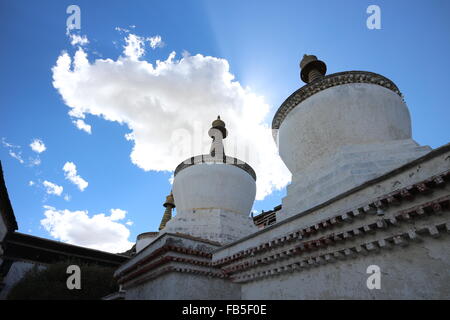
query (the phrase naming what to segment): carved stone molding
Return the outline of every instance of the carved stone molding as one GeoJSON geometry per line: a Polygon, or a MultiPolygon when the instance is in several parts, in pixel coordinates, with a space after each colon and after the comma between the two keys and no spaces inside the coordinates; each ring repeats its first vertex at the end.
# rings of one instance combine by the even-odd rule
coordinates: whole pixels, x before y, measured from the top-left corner
{"type": "MultiPolygon", "coordinates": [[[[225,269],[227,265],[232,264],[249,257],[278,248],[301,241],[304,242],[295,248],[295,253],[307,250],[317,249],[328,244],[345,240],[351,237],[359,236],[365,233],[373,233],[377,229],[386,227],[386,224],[395,225],[401,221],[405,221],[428,213],[439,213],[441,209],[441,203],[446,203],[447,207],[450,203],[450,196],[446,196],[431,202],[423,203],[416,207],[402,210],[397,213],[395,217],[381,218],[379,222],[374,222],[361,228],[345,232],[335,233],[331,233],[319,239],[308,241],[306,239],[317,233],[330,230],[335,226],[342,224],[356,218],[359,218],[367,214],[376,215],[378,206],[386,207],[391,206],[396,206],[403,201],[412,201],[415,195],[422,194],[428,194],[432,188],[440,188],[450,181],[450,170],[449,170],[417,183],[399,189],[354,207],[344,210],[329,218],[318,222],[310,226],[301,228],[285,236],[262,243],[257,246],[246,249],[212,262],[212,266],[219,266],[225,269]]],[[[285,253],[292,253],[289,248],[285,253]]]]}
{"type": "Polygon", "coordinates": [[[256,174],[252,167],[248,164],[243,161],[233,157],[225,156],[224,154],[223,159],[215,158],[208,154],[203,154],[205,155],[200,155],[189,158],[184,161],[177,166],[175,170],[174,175],[175,176],[181,171],[186,168],[197,164],[208,163],[221,163],[235,166],[245,171],[256,181],[256,174]]]}
{"type": "Polygon", "coordinates": [[[344,84],[355,83],[365,83],[379,85],[391,90],[403,98],[402,94],[394,83],[386,77],[375,73],[364,71],[348,71],[331,74],[318,79],[302,87],[289,96],[282,104],[277,111],[273,119],[272,125],[272,129],[279,129],[282,123],[290,111],[294,109],[297,105],[311,96],[319,92],[328,88],[344,84]]]}

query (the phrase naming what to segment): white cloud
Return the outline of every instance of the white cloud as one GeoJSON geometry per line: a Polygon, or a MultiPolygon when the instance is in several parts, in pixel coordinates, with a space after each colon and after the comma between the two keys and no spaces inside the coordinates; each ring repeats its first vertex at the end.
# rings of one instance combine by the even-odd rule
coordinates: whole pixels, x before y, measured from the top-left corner
{"type": "Polygon", "coordinates": [[[162,40],[161,36],[157,35],[156,36],[150,37],[149,37],[145,40],[149,41],[149,44],[152,49],[154,49],[158,47],[162,47],[164,46],[164,42],[162,40]]]}
{"type": "Polygon", "coordinates": [[[21,148],[20,146],[12,144],[7,142],[5,137],[2,137],[2,144],[6,149],[7,147],[9,155],[17,160],[22,164],[24,163],[24,159],[23,161],[22,156],[21,148]]]}
{"type": "Polygon", "coordinates": [[[125,39],[126,45],[122,48],[125,48],[123,52],[125,56],[132,60],[137,60],[142,56],[145,54],[144,44],[145,38],[132,34],[129,34],[125,39]]]}
{"type": "Polygon", "coordinates": [[[43,183],[43,184],[46,189],[47,194],[53,194],[59,196],[60,196],[63,191],[63,187],[53,183],[46,180],[43,183]]]}
{"type": "Polygon", "coordinates": [[[128,29],[119,27],[115,27],[115,30],[119,32],[129,33],[131,31],[128,29]]]}
{"type": "Polygon", "coordinates": [[[82,119],[78,119],[73,121],[77,128],[86,132],[89,134],[91,134],[91,125],[86,124],[82,119]]]}
{"type": "Polygon", "coordinates": [[[9,148],[20,148],[20,146],[17,146],[7,142],[5,137],[2,137],[2,143],[4,147],[9,148]]]}
{"type": "Polygon", "coordinates": [[[46,146],[45,145],[42,141],[43,140],[38,139],[34,139],[30,145],[31,149],[35,152],[37,153],[41,153],[45,151],[46,150],[46,146]]]}
{"type": "Polygon", "coordinates": [[[24,161],[21,156],[21,152],[17,152],[17,153],[11,150],[9,150],[9,155],[14,158],[17,159],[22,165],[24,162],[24,161]]]}
{"type": "Polygon", "coordinates": [[[133,224],[133,222],[129,220],[129,222],[128,220],[125,224],[129,226],[132,226],[133,224]]]}
{"type": "Polygon", "coordinates": [[[128,240],[130,232],[125,225],[115,221],[110,216],[106,216],[102,213],[89,216],[88,211],[84,211],[80,210],[76,211],[64,210],[58,210],[50,206],[44,206],[45,212],[44,211],[45,218],[40,221],[41,225],[49,232],[51,236],[63,242],[114,253],[124,252],[132,247],[133,243],[128,240]]]}
{"type": "Polygon", "coordinates": [[[83,46],[89,44],[89,40],[88,39],[85,35],[81,36],[76,34],[70,34],[71,44],[72,45],[74,46],[77,45],[83,46]]]}
{"type": "Polygon", "coordinates": [[[88,182],[79,176],[77,173],[76,165],[72,162],[66,162],[64,166],[63,165],[63,170],[65,174],[65,178],[70,181],[74,184],[82,191],[88,186],[88,182]]]}
{"type": "Polygon", "coordinates": [[[110,219],[113,221],[124,219],[126,215],[127,211],[120,209],[111,209],[110,212],[111,212],[110,219]]]}
{"type": "Polygon", "coordinates": [[[2,137],[2,143],[5,148],[14,149],[20,149],[20,146],[17,146],[13,144],[8,142],[5,137],[2,137]]]}
{"type": "Polygon", "coordinates": [[[31,186],[32,186],[36,183],[35,182],[31,180],[32,181],[29,181],[28,185],[31,186]]]}
{"type": "Polygon", "coordinates": [[[29,166],[37,166],[41,164],[41,159],[39,157],[39,156],[35,158],[30,157],[29,160],[29,166]]]}
{"type": "Polygon", "coordinates": [[[70,201],[71,200],[71,196],[69,194],[65,194],[64,196],[64,200],[66,201],[70,201]]]}
{"type": "MultiPolygon", "coordinates": [[[[27,161],[25,161],[22,155],[22,150],[21,146],[12,144],[7,142],[4,136],[1,141],[3,146],[8,149],[8,152],[10,156],[18,160],[21,164],[25,164],[30,167],[37,166],[41,164],[41,160],[39,156],[33,157],[29,156],[27,161]]],[[[31,149],[37,153],[41,153],[46,150],[45,144],[39,139],[34,139],[30,145],[31,149]]]]}
{"type": "Polygon", "coordinates": [[[80,47],[73,58],[67,53],[62,53],[53,68],[53,85],[59,92],[70,109],[69,114],[77,118],[82,118],[87,114],[100,116],[107,120],[126,124],[131,131],[125,138],[135,143],[130,157],[132,162],[144,170],[173,171],[180,162],[194,155],[208,153],[211,140],[207,133],[212,121],[219,115],[226,123],[229,135],[224,141],[226,155],[235,156],[248,163],[255,169],[257,176],[257,200],[262,199],[276,189],[282,189],[290,180],[290,173],[278,155],[270,127],[265,121],[270,109],[263,97],[258,95],[248,88],[243,88],[230,72],[227,60],[199,54],[193,56],[186,54],[179,60],[175,59],[176,54],[172,52],[166,60],[152,63],[141,59],[144,53],[142,38],[130,34],[122,56],[116,60],[108,59],[99,59],[89,63],[86,52],[80,47]]]}

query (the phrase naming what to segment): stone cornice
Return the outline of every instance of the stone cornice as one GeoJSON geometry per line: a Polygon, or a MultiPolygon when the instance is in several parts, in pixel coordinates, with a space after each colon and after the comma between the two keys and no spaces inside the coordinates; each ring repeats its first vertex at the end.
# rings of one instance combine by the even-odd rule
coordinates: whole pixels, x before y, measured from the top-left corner
{"type": "MultiPolygon", "coordinates": [[[[416,159],[371,180],[365,182],[324,202],[304,211],[298,213],[292,216],[287,218],[247,236],[218,248],[213,252],[214,254],[220,251],[224,250],[248,240],[259,236],[283,225],[294,221],[301,217],[323,208],[361,190],[377,184],[387,179],[423,163],[426,161],[444,154],[450,150],[450,143],[449,143],[431,151],[423,156],[416,159]]],[[[450,170],[441,174],[434,176],[436,177],[440,177],[447,174],[447,179],[450,179],[450,170]]],[[[432,177],[426,180],[435,179],[432,177]]]]}
{"type": "Polygon", "coordinates": [[[368,241],[355,243],[355,239],[361,239],[366,234],[373,234],[380,230],[385,230],[392,227],[397,227],[402,223],[411,220],[430,216],[435,214],[440,215],[442,211],[450,209],[450,195],[397,212],[391,217],[381,218],[375,222],[352,229],[337,233],[331,233],[317,239],[305,241],[288,249],[272,253],[263,257],[255,258],[222,268],[232,281],[243,282],[255,280],[262,277],[274,275],[288,271],[321,265],[339,259],[352,258],[360,254],[366,254],[382,249],[390,249],[398,245],[402,247],[421,240],[420,236],[439,237],[441,232],[450,233],[450,219],[426,225],[416,226],[407,230],[399,231],[374,239],[368,241]],[[338,244],[348,244],[336,249],[330,247],[338,244]],[[262,267],[268,266],[263,270],[253,270],[253,268],[262,267]],[[275,267],[271,265],[277,263],[275,267]],[[283,264],[284,260],[288,261],[283,264]]]}
{"type": "Polygon", "coordinates": [[[167,265],[147,273],[143,273],[137,276],[125,283],[123,283],[123,288],[125,289],[145,283],[150,280],[157,278],[165,274],[173,272],[189,274],[199,275],[207,277],[222,278],[226,278],[225,274],[206,270],[202,270],[195,268],[191,268],[183,266],[167,265]]]}
{"type": "MultiPolygon", "coordinates": [[[[379,210],[385,210],[388,206],[397,205],[403,200],[410,201],[418,194],[428,194],[434,188],[438,188],[444,186],[446,181],[450,181],[450,170],[449,170],[420,182],[394,191],[355,207],[341,212],[325,220],[318,222],[313,225],[302,228],[285,236],[263,243],[255,247],[240,251],[234,254],[213,262],[213,265],[223,267],[227,265],[262,252],[270,250],[277,247],[281,247],[294,242],[303,240],[320,231],[325,231],[332,228],[337,225],[368,213],[375,213],[379,210]]],[[[332,234],[331,240],[338,241],[347,238],[350,234],[337,234],[339,235],[332,234]]],[[[327,241],[324,239],[319,239],[307,244],[307,247],[311,245],[319,247],[327,241]]],[[[366,228],[359,231],[369,232],[378,225],[367,225],[366,228]]],[[[444,201],[449,201],[447,196],[444,201]]],[[[423,203],[422,207],[426,206],[423,203]]]]}
{"type": "Polygon", "coordinates": [[[148,256],[138,261],[132,265],[126,268],[116,275],[114,276],[118,279],[120,279],[140,268],[149,264],[154,262],[153,261],[164,254],[170,252],[174,252],[183,254],[191,256],[195,256],[203,258],[211,259],[211,253],[209,253],[192,249],[183,247],[179,247],[174,245],[163,245],[163,246],[155,250],[148,256]]]}
{"type": "Polygon", "coordinates": [[[164,255],[166,256],[161,256],[156,259],[132,272],[131,272],[126,275],[121,277],[118,281],[119,285],[127,282],[156,269],[161,266],[174,262],[182,263],[185,267],[180,269],[193,270],[197,270],[202,273],[207,273],[211,276],[215,275],[218,276],[224,276],[220,271],[214,272],[211,270],[203,270],[193,269],[185,265],[188,265],[204,267],[210,267],[210,261],[206,260],[199,260],[192,257],[184,257],[169,255],[164,255]]]}
{"type": "Polygon", "coordinates": [[[328,88],[340,85],[352,83],[361,83],[376,84],[391,90],[401,97],[403,96],[395,84],[387,78],[381,75],[375,73],[364,71],[345,71],[347,72],[342,72],[331,74],[316,80],[302,87],[289,96],[282,104],[277,111],[274,116],[272,124],[272,129],[279,129],[282,123],[290,111],[294,109],[297,105],[311,96],[319,92],[328,88]]]}
{"type": "MultiPolygon", "coordinates": [[[[246,282],[253,281],[271,276],[275,276],[287,272],[300,271],[312,267],[316,267],[339,260],[344,260],[348,258],[354,258],[360,254],[365,255],[384,249],[392,249],[395,247],[406,247],[409,243],[420,242],[422,239],[418,236],[430,236],[434,238],[439,237],[441,233],[450,233],[450,222],[448,221],[422,227],[417,229],[411,229],[401,233],[397,233],[390,236],[381,238],[376,240],[349,246],[336,250],[329,251],[325,253],[320,253],[302,257],[296,261],[280,265],[260,271],[252,271],[239,274],[235,276],[230,275],[230,279],[234,282],[246,282]]],[[[227,270],[228,275],[234,272],[243,272],[250,267],[250,263],[246,266],[241,265],[231,270],[227,270]]],[[[263,264],[270,264],[270,260],[261,263],[263,264]]],[[[277,261],[283,260],[278,258],[277,261]]]]}

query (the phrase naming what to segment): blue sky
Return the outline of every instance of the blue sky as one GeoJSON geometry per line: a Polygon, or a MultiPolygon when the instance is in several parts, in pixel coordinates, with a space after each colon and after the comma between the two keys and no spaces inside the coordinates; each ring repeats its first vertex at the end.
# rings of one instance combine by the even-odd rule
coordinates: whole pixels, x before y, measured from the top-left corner
{"type": "MultiPolygon", "coordinates": [[[[164,44],[153,49],[145,42],[145,53],[137,58],[139,63],[146,61],[156,66],[155,60],[165,61],[172,51],[176,52],[175,60],[182,59],[183,52],[193,55],[201,54],[202,68],[233,75],[240,85],[263,99],[266,111],[255,111],[265,124],[269,125],[278,107],[290,94],[301,86],[298,63],[304,53],[314,54],[327,63],[329,73],[350,70],[366,70],[382,74],[395,82],[404,95],[411,114],[414,139],[420,144],[435,148],[449,142],[448,122],[450,115],[448,104],[450,57],[450,3],[446,1],[205,1],[10,1],[0,0],[0,36],[4,44],[0,53],[0,93],[1,139],[0,154],[9,193],[21,232],[66,241],[73,239],[72,231],[52,229],[53,234],[40,223],[45,213],[67,217],[70,212],[87,211],[84,223],[89,223],[95,214],[110,216],[110,209],[120,209],[127,212],[125,217],[100,222],[123,225],[118,232],[123,237],[125,227],[130,233],[128,240],[133,242],[139,233],[157,230],[164,210],[162,204],[170,188],[171,171],[157,171],[150,168],[175,168],[161,160],[156,163],[148,150],[133,163],[130,157],[135,141],[123,137],[143,124],[149,127],[156,124],[151,116],[143,122],[137,121],[139,114],[121,113],[121,121],[111,121],[91,110],[85,112],[83,119],[69,116],[68,100],[79,107],[91,99],[100,105],[101,97],[88,90],[74,92],[88,97],[69,98],[60,92],[71,84],[63,79],[58,90],[53,83],[55,77],[52,69],[64,52],[73,60],[80,46],[71,44],[71,38],[66,33],[67,6],[75,4],[81,8],[81,28],[76,34],[87,37],[89,43],[81,48],[92,66],[97,59],[110,59],[117,63],[124,55],[125,39],[131,34],[145,39],[159,35],[164,44]],[[381,8],[381,30],[370,30],[366,27],[367,7],[373,3],[381,8]],[[89,183],[83,191],[64,176],[63,167],[68,161],[75,164],[78,176],[89,183]],[[47,194],[44,180],[65,188],[61,195],[47,194]],[[29,146],[34,139],[40,139],[47,149],[40,153],[34,152],[29,146]],[[91,135],[72,124],[76,119],[85,121],[92,129],[91,135]],[[210,56],[228,61],[229,70],[219,69],[224,64],[205,60],[210,56]],[[9,153],[20,154],[23,164],[9,153]],[[32,164],[39,157],[40,165],[32,164]]],[[[280,203],[286,190],[272,187],[265,199],[255,202],[254,210],[269,210],[280,203]]],[[[112,116],[117,110],[104,105],[107,115],[112,116]]],[[[202,122],[207,131],[211,119],[209,115],[202,122]]],[[[191,74],[190,85],[201,78],[191,74]]],[[[132,78],[134,69],[123,69],[132,78]]],[[[90,77],[98,76],[99,71],[91,70],[90,77]]],[[[163,146],[154,147],[155,153],[162,152],[163,146]]],[[[195,105],[185,106],[195,113],[195,105]]],[[[106,79],[116,80],[113,72],[106,79]]],[[[150,142],[144,146],[151,149],[154,145],[150,142]]],[[[170,159],[176,164],[184,159],[170,159]]]]}

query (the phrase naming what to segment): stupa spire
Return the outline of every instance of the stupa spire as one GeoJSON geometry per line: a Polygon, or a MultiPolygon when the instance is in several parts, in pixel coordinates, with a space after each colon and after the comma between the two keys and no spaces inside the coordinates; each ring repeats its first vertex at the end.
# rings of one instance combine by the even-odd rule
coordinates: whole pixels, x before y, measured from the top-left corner
{"type": "Polygon", "coordinates": [[[326,64],[322,61],[318,60],[315,55],[309,55],[305,54],[302,59],[300,63],[301,73],[301,80],[307,83],[313,82],[313,81],[323,77],[326,73],[327,69],[326,64]]]}
{"type": "Polygon", "coordinates": [[[166,224],[172,217],[172,212],[173,208],[175,208],[174,200],[172,192],[166,197],[166,200],[164,204],[162,205],[166,208],[161,221],[159,228],[159,230],[161,230],[165,228],[166,224]]]}
{"type": "Polygon", "coordinates": [[[212,122],[212,126],[209,130],[208,132],[209,136],[213,139],[210,150],[210,155],[214,158],[218,159],[222,159],[225,153],[224,154],[223,138],[224,140],[227,136],[227,130],[225,127],[225,123],[224,121],[220,119],[220,114],[215,121],[212,122]]]}

